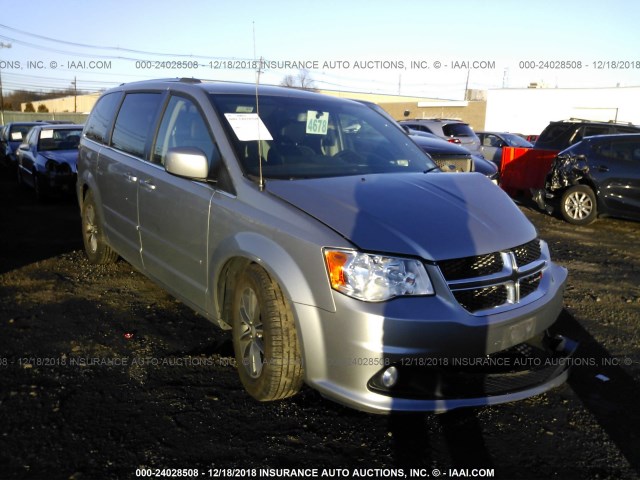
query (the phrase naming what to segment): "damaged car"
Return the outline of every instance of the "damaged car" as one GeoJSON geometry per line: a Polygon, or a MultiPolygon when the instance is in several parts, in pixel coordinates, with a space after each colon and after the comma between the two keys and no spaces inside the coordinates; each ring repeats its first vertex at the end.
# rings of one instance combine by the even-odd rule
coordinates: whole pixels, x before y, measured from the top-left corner
{"type": "Polygon", "coordinates": [[[640,220],[640,134],[620,134],[618,135],[603,135],[588,137],[559,153],[553,162],[546,179],[544,189],[534,193],[534,197],[540,208],[552,212],[557,211],[567,222],[578,225],[587,225],[596,220],[599,215],[612,216],[635,220],[640,220]]]}
{"type": "Polygon", "coordinates": [[[554,328],[562,307],[567,270],[551,260],[549,248],[517,206],[485,176],[473,173],[445,174],[396,124],[363,104],[298,89],[182,79],[127,83],[105,92],[97,102],[83,130],[79,153],[77,189],[85,250],[90,261],[98,265],[116,261],[119,256],[206,318],[231,333],[240,383],[258,401],[280,400],[295,394],[306,384],[333,400],[367,412],[440,411],[508,402],[534,396],[565,382],[575,344],[554,328]]]}

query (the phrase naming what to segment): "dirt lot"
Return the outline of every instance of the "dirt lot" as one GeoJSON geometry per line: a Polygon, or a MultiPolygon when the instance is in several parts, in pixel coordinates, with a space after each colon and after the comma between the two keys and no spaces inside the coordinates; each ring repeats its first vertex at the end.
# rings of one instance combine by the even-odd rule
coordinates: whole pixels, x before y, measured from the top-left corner
{"type": "Polygon", "coordinates": [[[438,415],[374,416],[343,408],[306,389],[292,400],[260,405],[244,393],[233,366],[230,337],[168,295],[122,261],[113,266],[95,267],[84,260],[76,201],[66,198],[38,205],[30,191],[19,191],[7,169],[0,171],[0,478],[76,479],[135,478],[137,468],[198,469],[200,479],[217,475],[216,468],[348,468],[351,478],[359,473],[383,479],[399,471],[411,479],[410,467],[424,468],[424,476],[449,478],[465,471],[449,469],[493,469],[496,478],[640,479],[640,224],[605,218],[588,227],[574,227],[525,206],[521,207],[548,242],[556,260],[570,269],[570,277],[559,329],[582,343],[576,357],[580,361],[567,384],[547,394],[518,403],[438,415]]]}

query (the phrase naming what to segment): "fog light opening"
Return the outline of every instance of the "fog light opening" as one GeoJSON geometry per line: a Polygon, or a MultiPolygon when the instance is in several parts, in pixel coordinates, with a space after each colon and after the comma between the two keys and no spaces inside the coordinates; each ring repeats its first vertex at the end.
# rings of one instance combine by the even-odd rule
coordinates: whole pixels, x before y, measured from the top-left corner
{"type": "Polygon", "coordinates": [[[395,366],[391,366],[384,371],[382,375],[382,381],[383,385],[387,388],[391,388],[397,383],[398,377],[398,370],[395,366]]]}

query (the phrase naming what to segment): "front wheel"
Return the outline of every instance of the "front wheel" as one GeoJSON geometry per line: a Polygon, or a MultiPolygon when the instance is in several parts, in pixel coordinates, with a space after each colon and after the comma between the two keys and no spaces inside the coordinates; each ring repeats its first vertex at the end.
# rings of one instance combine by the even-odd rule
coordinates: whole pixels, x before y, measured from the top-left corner
{"type": "Polygon", "coordinates": [[[585,185],[576,185],[566,190],[561,198],[560,205],[560,212],[563,218],[569,223],[577,225],[586,225],[591,223],[597,219],[597,202],[595,194],[591,188],[585,185]]]}
{"type": "Polygon", "coordinates": [[[84,200],[82,208],[82,228],[83,240],[85,251],[90,262],[94,264],[106,264],[113,263],[118,259],[118,254],[106,243],[103,232],[102,225],[97,215],[94,197],[90,190],[84,200]]]}
{"type": "Polygon", "coordinates": [[[261,402],[281,399],[294,395],[300,390],[303,380],[303,372],[300,348],[292,312],[278,284],[272,280],[266,271],[256,264],[250,264],[241,272],[234,292],[232,306],[232,335],[236,361],[241,382],[250,395],[261,402]]]}

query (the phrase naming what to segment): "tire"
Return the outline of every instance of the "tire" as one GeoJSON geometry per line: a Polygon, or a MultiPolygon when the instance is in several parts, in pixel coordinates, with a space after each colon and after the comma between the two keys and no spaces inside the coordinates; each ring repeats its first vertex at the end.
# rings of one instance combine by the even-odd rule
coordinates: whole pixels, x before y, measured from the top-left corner
{"type": "Polygon", "coordinates": [[[587,225],[595,221],[597,217],[597,200],[595,194],[591,188],[585,185],[577,185],[566,190],[563,194],[560,201],[560,212],[563,218],[569,223],[577,225],[587,225]]]}
{"type": "Polygon", "coordinates": [[[236,361],[241,382],[251,396],[260,401],[269,401],[281,399],[295,395],[301,388],[303,381],[303,372],[300,347],[292,312],[278,284],[274,282],[265,270],[255,264],[250,264],[240,273],[233,296],[232,307],[232,335],[236,361]]]}
{"type": "Polygon", "coordinates": [[[84,200],[82,208],[82,233],[84,246],[86,254],[90,262],[94,264],[108,264],[113,263],[118,259],[118,255],[105,241],[102,225],[98,216],[92,192],[89,191],[84,200]]]}

